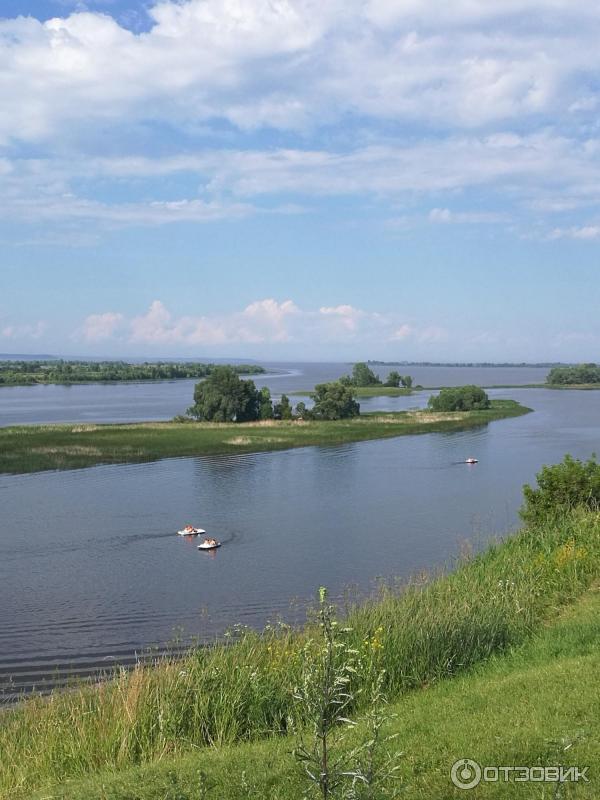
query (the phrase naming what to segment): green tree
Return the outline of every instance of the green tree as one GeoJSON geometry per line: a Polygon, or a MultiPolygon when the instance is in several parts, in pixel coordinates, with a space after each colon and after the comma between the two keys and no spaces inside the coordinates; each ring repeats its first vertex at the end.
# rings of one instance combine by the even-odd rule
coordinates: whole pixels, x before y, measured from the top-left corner
{"type": "Polygon", "coordinates": [[[313,417],[319,419],[333,420],[358,416],[360,412],[360,405],[355,401],[351,387],[345,386],[338,381],[334,382],[326,383],[315,386],[314,398],[315,402],[311,412],[313,417]]]}
{"type": "Polygon", "coordinates": [[[355,386],[362,387],[380,384],[381,380],[365,362],[359,362],[354,365],[352,373],[352,382],[355,386]]]}
{"type": "Polygon", "coordinates": [[[261,420],[272,419],[274,415],[274,411],[270,391],[268,387],[263,387],[259,392],[259,419],[261,420]]]}
{"type": "Polygon", "coordinates": [[[580,365],[565,367],[556,367],[550,370],[546,379],[547,384],[552,385],[565,385],[600,384],[600,366],[594,363],[585,363],[580,365]]]}
{"type": "Polygon", "coordinates": [[[392,387],[396,388],[400,386],[400,382],[404,380],[401,375],[396,371],[392,370],[388,375],[384,385],[387,387],[392,387]]]}
{"type": "Polygon", "coordinates": [[[307,411],[306,404],[302,401],[297,403],[295,410],[295,414],[297,418],[302,419],[307,418],[307,411]]]}
{"type": "Polygon", "coordinates": [[[199,420],[219,422],[241,422],[257,420],[259,418],[260,396],[253,381],[249,380],[241,380],[235,370],[228,366],[216,366],[206,380],[196,384],[194,395],[194,404],[188,411],[189,415],[199,420]]]}
{"type": "Polygon", "coordinates": [[[484,390],[479,387],[472,385],[467,386],[443,388],[437,396],[430,397],[428,403],[429,408],[434,411],[459,411],[482,410],[490,407],[490,401],[488,396],[484,390]]]}
{"type": "Polygon", "coordinates": [[[276,419],[288,420],[292,419],[292,406],[290,402],[288,397],[283,393],[279,402],[275,404],[274,409],[274,415],[276,419]]]}
{"type": "Polygon", "coordinates": [[[550,516],[562,513],[578,506],[583,506],[590,510],[600,510],[600,464],[597,463],[595,455],[585,462],[566,455],[562,462],[556,465],[544,466],[537,476],[537,488],[533,488],[527,483],[523,488],[524,504],[520,510],[520,514],[524,521],[530,524],[542,522],[550,516]]]}
{"type": "Polygon", "coordinates": [[[401,382],[403,387],[409,389],[411,389],[413,385],[413,380],[411,376],[410,375],[406,375],[401,377],[401,382]]]}

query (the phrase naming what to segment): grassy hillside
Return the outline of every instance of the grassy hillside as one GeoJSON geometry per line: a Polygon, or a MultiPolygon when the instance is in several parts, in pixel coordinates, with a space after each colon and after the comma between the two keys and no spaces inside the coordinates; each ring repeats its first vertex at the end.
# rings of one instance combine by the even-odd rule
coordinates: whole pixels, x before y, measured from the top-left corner
{"type": "MultiPolygon", "coordinates": [[[[385,734],[397,733],[397,746],[403,751],[397,785],[402,800],[447,800],[451,798],[521,799],[598,798],[600,792],[600,592],[592,590],[539,630],[532,640],[466,673],[425,689],[409,693],[389,709],[398,717],[387,725],[385,734]],[[590,766],[588,784],[487,783],[469,791],[461,791],[450,782],[450,766],[461,757],[470,757],[482,765],[537,765],[590,766]]],[[[35,799],[74,800],[195,800],[202,797],[235,800],[286,800],[303,797],[306,786],[292,758],[293,740],[286,737],[269,741],[218,748],[119,772],[106,772],[87,780],[71,782],[36,795],[35,799]]],[[[364,722],[360,722],[347,744],[357,743],[365,735],[364,722]]]]}
{"type": "Polygon", "coordinates": [[[0,428],[0,473],[22,473],[52,469],[67,469],[85,467],[97,464],[151,461],[167,457],[241,453],[278,450],[313,445],[331,446],[348,442],[440,431],[454,431],[487,424],[492,421],[525,414],[531,411],[512,400],[496,400],[487,411],[436,414],[426,411],[366,414],[355,418],[336,421],[269,421],[250,423],[186,423],[92,424],[27,426],[0,428]]]}
{"type": "MultiPolygon", "coordinates": [[[[597,662],[591,634],[579,646],[577,629],[589,628],[586,602],[571,611],[569,627],[525,658],[518,649],[533,637],[544,637],[547,626],[556,622],[557,614],[586,594],[600,579],[600,513],[573,512],[566,516],[524,531],[460,565],[452,574],[382,591],[381,596],[350,611],[347,619],[349,644],[361,659],[351,687],[357,701],[348,713],[359,716],[368,706],[368,694],[381,670],[385,670],[385,689],[390,699],[400,702],[402,746],[414,797],[451,797],[447,782],[449,755],[502,759],[559,758],[562,738],[589,748],[595,745],[590,733],[597,730],[597,662]],[[419,785],[445,786],[446,794],[416,793],[419,785]],[[514,652],[510,675],[497,659],[500,654],[514,652]],[[467,691],[458,681],[475,681],[467,691]],[[487,661],[486,674],[475,671],[487,661]]],[[[46,791],[43,797],[170,798],[181,800],[202,795],[190,793],[199,769],[210,769],[215,780],[227,785],[216,797],[301,797],[289,782],[296,780],[285,735],[292,717],[298,727],[305,723],[292,695],[318,638],[318,629],[309,624],[305,630],[271,629],[261,635],[242,630],[235,644],[195,650],[182,660],[164,661],[122,673],[116,680],[28,701],[0,718],[0,796],[25,800],[36,790],[73,779],[92,780],[78,795],[46,791]],[[236,743],[265,740],[254,749],[222,750],[236,743]],[[244,786],[244,781],[261,784],[254,790],[244,786]],[[132,767],[145,765],[142,772],[128,772],[132,767]]],[[[572,759],[574,743],[563,758],[572,759]]]]}

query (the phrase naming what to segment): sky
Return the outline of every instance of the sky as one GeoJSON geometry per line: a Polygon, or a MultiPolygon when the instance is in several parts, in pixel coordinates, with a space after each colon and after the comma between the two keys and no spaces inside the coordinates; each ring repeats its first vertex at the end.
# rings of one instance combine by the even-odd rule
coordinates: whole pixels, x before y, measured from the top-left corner
{"type": "Polygon", "coordinates": [[[0,353],[52,353],[81,356],[236,357],[277,360],[600,361],[600,5],[581,0],[343,0],[4,0],[0,6],[0,353]]]}

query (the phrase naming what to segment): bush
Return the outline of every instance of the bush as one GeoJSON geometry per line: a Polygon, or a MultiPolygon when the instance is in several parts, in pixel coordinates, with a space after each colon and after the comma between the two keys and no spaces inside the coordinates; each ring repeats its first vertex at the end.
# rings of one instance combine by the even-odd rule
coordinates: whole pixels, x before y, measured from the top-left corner
{"type": "Polygon", "coordinates": [[[529,524],[535,524],[548,518],[549,515],[559,515],[580,505],[589,510],[597,510],[600,506],[600,467],[594,454],[586,463],[569,455],[566,455],[563,461],[556,465],[544,466],[536,477],[538,486],[537,490],[526,484],[523,489],[525,502],[520,511],[521,518],[529,524]]]}
{"type": "Polygon", "coordinates": [[[437,396],[430,397],[428,404],[429,408],[434,411],[459,411],[484,410],[490,408],[490,401],[486,392],[479,387],[472,385],[459,387],[443,388],[437,396]]]}

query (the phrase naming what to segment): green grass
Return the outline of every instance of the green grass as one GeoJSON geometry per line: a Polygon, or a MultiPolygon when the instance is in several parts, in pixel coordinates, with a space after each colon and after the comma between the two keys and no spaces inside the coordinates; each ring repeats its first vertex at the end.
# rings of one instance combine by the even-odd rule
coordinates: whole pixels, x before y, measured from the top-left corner
{"type": "MultiPolygon", "coordinates": [[[[446,730],[447,743],[436,757],[486,754],[491,759],[548,754],[548,740],[556,736],[573,736],[589,724],[578,709],[588,703],[595,714],[598,693],[582,699],[586,684],[568,670],[580,668],[592,687],[598,664],[588,665],[586,652],[576,653],[565,633],[560,644],[546,645],[582,660],[557,672],[552,659],[540,656],[540,670],[548,669],[549,694],[538,713],[554,714],[548,696],[567,713],[568,698],[558,701],[557,687],[568,678],[578,705],[564,730],[540,723],[521,731],[504,706],[512,697],[523,720],[542,695],[541,671],[525,685],[498,682],[488,710],[463,690],[447,701],[463,709],[457,718],[441,704],[450,688],[449,679],[476,680],[478,666],[489,661],[489,669],[500,669],[497,655],[518,649],[600,580],[600,514],[575,512],[566,517],[521,533],[458,566],[454,573],[401,588],[382,590],[381,596],[348,611],[351,642],[362,658],[353,689],[366,695],[380,669],[385,669],[387,694],[402,704],[403,735],[412,735],[412,744],[405,746],[408,767],[420,776],[422,753],[433,749],[432,736],[446,730]],[[470,712],[474,726],[480,716],[481,735],[453,739],[470,712]],[[405,710],[413,703],[430,716],[428,724],[405,710]],[[527,752],[512,744],[517,733],[530,748],[527,752]],[[497,728],[490,724],[495,714],[503,721],[497,728]]],[[[315,631],[310,625],[302,631],[273,629],[260,634],[244,631],[236,643],[195,650],[182,660],[162,660],[151,668],[140,666],[98,686],[85,686],[53,695],[51,699],[34,698],[0,717],[0,796],[25,800],[37,789],[102,772],[106,775],[164,761],[158,769],[166,780],[168,762],[195,753],[193,770],[211,763],[222,781],[242,780],[230,765],[241,762],[220,749],[244,741],[270,739],[253,752],[271,764],[279,794],[257,793],[256,797],[300,797],[282,790],[291,772],[288,743],[270,741],[285,734],[294,705],[290,690],[301,677],[304,647],[315,631]]],[[[72,795],[109,798],[186,797],[190,794],[153,794],[153,778],[143,794],[127,793],[72,795]]],[[[428,780],[447,780],[447,761],[440,761],[445,767],[431,767],[428,780]]],[[[361,713],[360,701],[351,713],[361,713]]],[[[127,778],[133,788],[137,778],[127,778]]]]}
{"type": "Polygon", "coordinates": [[[425,411],[365,414],[357,418],[337,421],[267,421],[260,423],[191,423],[89,424],[0,427],[0,473],[24,473],[43,470],[80,468],[98,464],[143,462],[169,457],[241,453],[278,450],[313,445],[331,446],[349,442],[431,432],[454,431],[486,424],[492,421],[524,414],[531,411],[512,400],[494,401],[488,411],[436,414],[425,411]]]}
{"type": "MultiPolygon", "coordinates": [[[[463,675],[407,695],[389,709],[398,717],[387,726],[386,733],[397,734],[396,746],[403,751],[399,784],[403,800],[445,800],[449,798],[515,798],[598,798],[600,788],[600,593],[590,591],[551,624],[544,627],[530,642],[493,659],[463,675]],[[560,794],[554,784],[482,784],[477,790],[463,791],[454,788],[449,777],[452,763],[462,757],[471,757],[483,765],[540,765],[589,766],[590,784],[564,785],[560,794]]],[[[200,782],[208,789],[204,797],[234,800],[287,800],[302,797],[305,789],[291,754],[295,742],[286,737],[264,742],[221,747],[118,772],[105,772],[92,778],[63,785],[36,795],[36,800],[191,800],[201,797],[200,782]]],[[[348,741],[348,746],[365,736],[361,722],[348,741]]]]}

